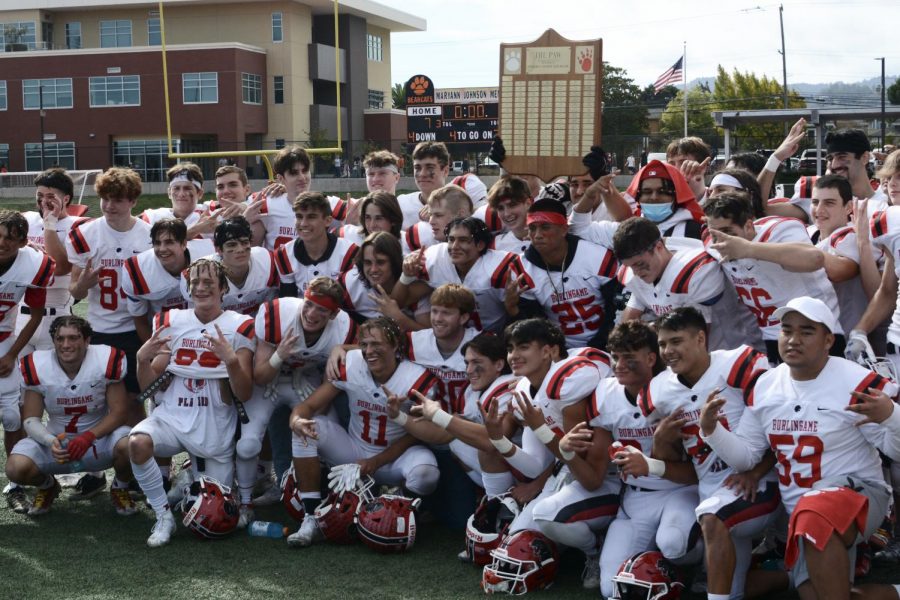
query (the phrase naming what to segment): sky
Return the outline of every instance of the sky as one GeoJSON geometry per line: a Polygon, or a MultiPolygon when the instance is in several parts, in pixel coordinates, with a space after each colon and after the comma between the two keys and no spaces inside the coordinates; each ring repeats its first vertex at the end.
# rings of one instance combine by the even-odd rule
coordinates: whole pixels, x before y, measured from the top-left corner
{"type": "MultiPolygon", "coordinates": [[[[782,80],[779,5],[737,0],[707,2],[680,0],[636,0],[613,2],[601,0],[375,0],[380,3],[427,19],[427,31],[419,33],[394,33],[391,37],[392,79],[396,84],[420,73],[430,76],[437,88],[498,85],[500,42],[528,42],[550,27],[571,40],[603,38],[603,60],[623,69],[641,88],[652,83],[681,56],[684,41],[687,45],[687,78],[715,77],[717,64],[782,80]]],[[[850,82],[880,76],[881,64],[874,58],[885,56],[887,75],[900,74],[900,44],[897,39],[900,22],[900,0],[784,0],[783,7],[788,83],[850,82]]]]}

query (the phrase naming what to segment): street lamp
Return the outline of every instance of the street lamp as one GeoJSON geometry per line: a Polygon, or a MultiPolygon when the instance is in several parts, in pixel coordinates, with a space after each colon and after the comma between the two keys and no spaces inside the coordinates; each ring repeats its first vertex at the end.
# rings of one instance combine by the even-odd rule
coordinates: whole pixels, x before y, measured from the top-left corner
{"type": "Polygon", "coordinates": [[[45,148],[44,119],[46,115],[43,105],[43,86],[39,84],[39,105],[40,127],[40,159],[41,171],[45,170],[45,160],[44,156],[45,152],[45,148]]]}
{"type": "Polygon", "coordinates": [[[880,57],[873,60],[881,60],[881,118],[880,116],[881,124],[881,149],[883,152],[886,141],[886,113],[885,100],[886,96],[885,75],[885,57],[880,57]]]}

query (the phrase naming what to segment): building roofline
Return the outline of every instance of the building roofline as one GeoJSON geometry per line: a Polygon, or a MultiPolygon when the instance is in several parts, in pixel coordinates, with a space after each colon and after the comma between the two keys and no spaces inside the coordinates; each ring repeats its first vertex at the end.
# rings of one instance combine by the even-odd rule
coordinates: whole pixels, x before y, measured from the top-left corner
{"type": "MultiPolygon", "coordinates": [[[[113,54],[144,53],[148,52],[161,53],[162,46],[134,46],[133,47],[95,48],[25,51],[21,52],[0,52],[0,60],[7,59],[40,58],[58,56],[64,56],[69,57],[81,55],[113,54]]],[[[234,49],[263,54],[267,54],[266,50],[259,47],[237,42],[223,42],[218,43],[175,44],[166,46],[166,52],[209,50],[234,49]]]]}
{"type": "MultiPolygon", "coordinates": [[[[408,32],[425,31],[427,26],[426,19],[383,5],[372,0],[341,0],[338,7],[342,14],[350,14],[364,18],[370,24],[388,29],[393,32],[408,32]]],[[[138,8],[145,7],[149,10],[157,10],[158,2],[143,0],[5,0],[3,9],[0,13],[21,10],[102,10],[108,8],[138,8]]],[[[166,0],[166,7],[189,5],[262,2],[265,0],[166,0]]],[[[333,0],[291,0],[297,3],[310,6],[314,15],[329,14],[333,13],[333,0]]]]}

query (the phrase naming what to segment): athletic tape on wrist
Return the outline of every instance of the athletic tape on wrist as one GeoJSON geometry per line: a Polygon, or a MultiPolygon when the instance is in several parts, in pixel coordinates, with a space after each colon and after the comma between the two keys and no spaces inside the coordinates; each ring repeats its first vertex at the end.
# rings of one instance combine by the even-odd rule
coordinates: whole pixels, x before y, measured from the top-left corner
{"type": "Polygon", "coordinates": [[[405,426],[408,420],[408,415],[401,411],[396,417],[392,417],[391,420],[395,423],[401,426],[405,426]]]}
{"type": "Polygon", "coordinates": [[[537,428],[533,430],[534,434],[541,442],[545,444],[549,444],[556,436],[546,423],[537,428]]]}
{"type": "Polygon", "coordinates": [[[431,422],[443,429],[447,429],[452,419],[452,415],[448,413],[442,409],[439,409],[432,417],[431,422]]]}
{"type": "Polygon", "coordinates": [[[563,460],[567,462],[573,459],[576,453],[573,451],[568,451],[561,449],[560,450],[560,455],[563,460]]]}
{"type": "Polygon", "coordinates": [[[269,362],[268,360],[270,366],[277,370],[280,369],[284,361],[277,352],[273,352],[273,353],[270,357],[269,362]]]}
{"type": "Polygon", "coordinates": [[[513,449],[514,445],[505,437],[498,440],[492,439],[490,440],[491,444],[495,447],[500,454],[505,455],[513,449]]]}

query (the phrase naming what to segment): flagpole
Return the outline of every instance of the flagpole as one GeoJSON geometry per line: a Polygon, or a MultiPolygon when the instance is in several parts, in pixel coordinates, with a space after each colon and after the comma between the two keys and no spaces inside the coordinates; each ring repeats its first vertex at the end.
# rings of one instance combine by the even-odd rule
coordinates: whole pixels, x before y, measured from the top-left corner
{"type": "Polygon", "coordinates": [[[687,83],[686,58],[686,40],[683,44],[682,71],[683,75],[683,90],[684,112],[684,137],[688,137],[688,100],[687,83]]]}

